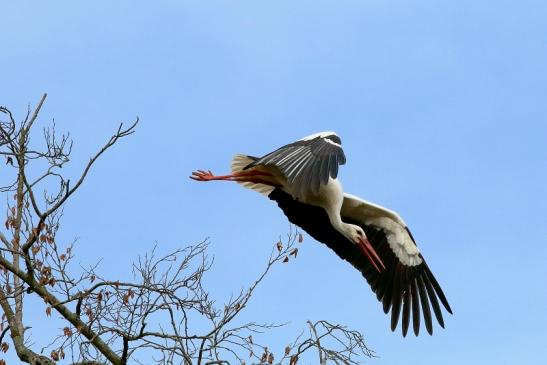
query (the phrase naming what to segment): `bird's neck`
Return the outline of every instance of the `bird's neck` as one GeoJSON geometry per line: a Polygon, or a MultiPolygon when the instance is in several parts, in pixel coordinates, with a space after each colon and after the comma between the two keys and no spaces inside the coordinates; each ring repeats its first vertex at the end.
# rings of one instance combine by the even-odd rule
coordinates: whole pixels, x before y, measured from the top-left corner
{"type": "Polygon", "coordinates": [[[330,178],[326,185],[322,187],[321,193],[318,201],[311,204],[318,205],[324,208],[329,218],[332,227],[334,228],[345,236],[351,239],[350,226],[342,221],[340,213],[344,199],[342,186],[339,180],[330,178]]]}
{"type": "Polygon", "coordinates": [[[328,214],[332,227],[341,232],[344,231],[345,227],[345,223],[343,223],[339,214],[328,214]]]}
{"type": "Polygon", "coordinates": [[[335,212],[327,212],[330,222],[334,229],[335,229],[346,237],[351,240],[350,228],[350,224],[344,223],[341,218],[340,214],[335,212]]]}

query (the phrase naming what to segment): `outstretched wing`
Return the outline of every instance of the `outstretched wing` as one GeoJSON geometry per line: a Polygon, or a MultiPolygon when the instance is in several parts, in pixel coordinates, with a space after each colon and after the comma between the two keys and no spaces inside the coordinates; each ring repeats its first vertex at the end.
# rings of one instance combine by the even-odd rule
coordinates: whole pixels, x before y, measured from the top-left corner
{"type": "Polygon", "coordinates": [[[318,193],[320,185],[324,185],[328,182],[329,177],[336,178],[338,174],[338,167],[346,162],[345,156],[341,146],[341,139],[333,132],[321,132],[284,146],[259,158],[244,168],[250,168],[259,165],[272,165],[277,167],[287,180],[287,182],[297,194],[304,194],[309,191],[318,193]]]}
{"type": "Polygon", "coordinates": [[[349,262],[362,273],[381,303],[386,314],[391,310],[391,329],[395,330],[402,312],[402,334],[406,336],[412,318],[414,333],[418,336],[422,314],[428,334],[433,333],[431,307],[440,325],[445,327],[439,300],[448,312],[453,313],[442,290],[416,246],[410,232],[396,213],[346,194],[341,214],[343,222],[356,224],[362,227],[372,245],[387,268],[379,272],[373,267],[358,247],[333,228],[324,209],[298,202],[280,189],[275,189],[268,197],[276,201],[289,220],[303,229],[315,239],[325,244],[341,258],[349,262]]]}

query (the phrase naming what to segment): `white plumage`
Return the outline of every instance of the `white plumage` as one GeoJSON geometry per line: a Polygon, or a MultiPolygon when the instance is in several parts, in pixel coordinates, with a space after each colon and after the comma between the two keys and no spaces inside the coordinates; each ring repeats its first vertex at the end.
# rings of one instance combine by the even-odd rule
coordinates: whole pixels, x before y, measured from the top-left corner
{"type": "Polygon", "coordinates": [[[343,192],[342,184],[337,178],[339,166],[346,163],[341,140],[334,132],[319,132],[281,147],[261,157],[255,157],[238,154],[232,159],[230,175],[215,176],[209,171],[197,170],[190,178],[199,181],[223,180],[237,182],[245,187],[256,191],[276,202],[291,222],[298,225],[319,241],[325,244],[343,259],[348,261],[361,272],[372,287],[387,314],[391,309],[391,329],[395,329],[401,315],[403,336],[407,333],[411,316],[415,335],[419,333],[421,308],[427,331],[432,334],[431,308],[440,325],[445,327],[439,300],[448,312],[452,312],[444,293],[425,262],[406,224],[396,212],[343,192]]]}
{"type": "Polygon", "coordinates": [[[345,193],[344,200],[341,211],[341,214],[350,218],[362,221],[363,224],[375,226],[380,228],[386,232],[388,242],[391,248],[399,260],[404,264],[410,266],[416,266],[422,263],[420,256],[420,252],[406,228],[406,225],[400,216],[395,212],[375,204],[366,201],[353,195],[345,193]]]}

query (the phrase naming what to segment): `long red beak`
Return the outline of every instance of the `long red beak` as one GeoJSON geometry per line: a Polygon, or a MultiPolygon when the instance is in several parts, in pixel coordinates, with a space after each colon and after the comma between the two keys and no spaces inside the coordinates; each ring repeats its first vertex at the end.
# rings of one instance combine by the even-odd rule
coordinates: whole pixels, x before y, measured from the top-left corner
{"type": "Polygon", "coordinates": [[[379,272],[381,272],[380,268],[378,267],[377,262],[385,271],[385,266],[384,264],[371,244],[368,240],[369,239],[363,238],[365,239],[359,239],[359,241],[360,247],[371,263],[376,269],[379,272]]]}

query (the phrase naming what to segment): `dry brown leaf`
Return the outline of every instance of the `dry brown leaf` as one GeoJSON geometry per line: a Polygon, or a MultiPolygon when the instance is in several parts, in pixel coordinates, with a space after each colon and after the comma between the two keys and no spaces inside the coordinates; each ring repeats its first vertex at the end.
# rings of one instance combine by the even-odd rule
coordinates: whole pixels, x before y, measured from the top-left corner
{"type": "Polygon", "coordinates": [[[88,317],[90,321],[92,321],[94,317],[93,313],[90,307],[87,307],[85,310],[85,312],[88,317]]]}
{"type": "Polygon", "coordinates": [[[50,357],[55,361],[59,361],[59,359],[60,359],[57,351],[53,350],[52,352],[51,350],[50,357]]]}

